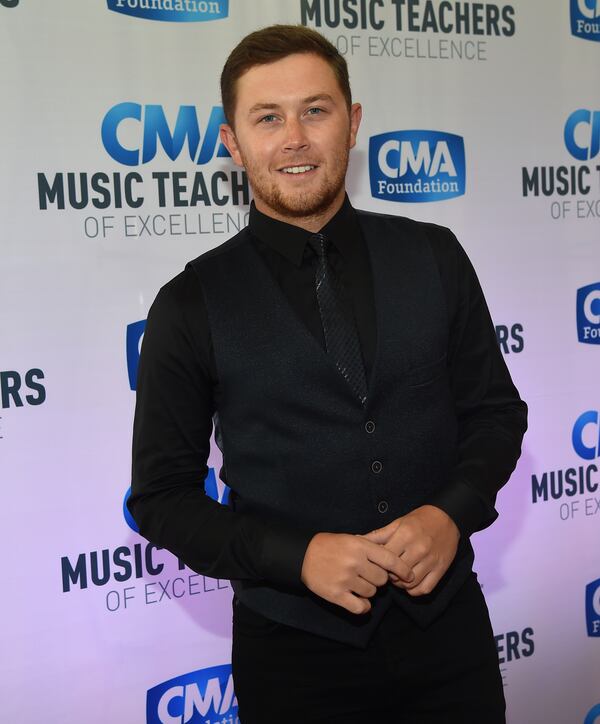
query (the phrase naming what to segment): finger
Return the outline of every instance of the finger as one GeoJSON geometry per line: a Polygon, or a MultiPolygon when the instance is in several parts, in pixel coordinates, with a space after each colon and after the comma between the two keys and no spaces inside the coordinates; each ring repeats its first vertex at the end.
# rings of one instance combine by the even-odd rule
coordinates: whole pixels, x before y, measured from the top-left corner
{"type": "Polygon", "coordinates": [[[388,581],[389,572],[380,566],[366,559],[357,569],[357,573],[363,578],[375,586],[379,587],[387,583],[388,581]]]}
{"type": "Polygon", "coordinates": [[[433,560],[427,559],[416,564],[412,569],[414,576],[413,580],[409,582],[402,580],[392,581],[394,586],[408,590],[415,589],[434,568],[433,560]]]}
{"type": "Polygon", "coordinates": [[[367,556],[369,560],[390,572],[394,573],[399,578],[406,582],[411,582],[415,579],[411,568],[402,559],[386,548],[379,545],[374,544],[367,549],[367,556]]]}
{"type": "Polygon", "coordinates": [[[394,533],[400,524],[398,519],[382,527],[371,531],[362,536],[374,543],[381,544],[385,544],[394,533]]]}
{"type": "Polygon", "coordinates": [[[377,591],[377,587],[368,581],[361,577],[357,576],[350,586],[350,590],[354,593],[364,598],[369,598],[373,596],[377,591]]]}
{"type": "Polygon", "coordinates": [[[369,600],[355,595],[349,592],[345,592],[339,597],[338,604],[350,612],[356,614],[362,614],[368,612],[371,608],[371,604],[369,600]]]}
{"type": "Polygon", "coordinates": [[[434,570],[427,574],[422,580],[419,585],[413,588],[406,589],[408,594],[415,597],[425,595],[431,593],[435,588],[441,577],[440,572],[434,570]]]}

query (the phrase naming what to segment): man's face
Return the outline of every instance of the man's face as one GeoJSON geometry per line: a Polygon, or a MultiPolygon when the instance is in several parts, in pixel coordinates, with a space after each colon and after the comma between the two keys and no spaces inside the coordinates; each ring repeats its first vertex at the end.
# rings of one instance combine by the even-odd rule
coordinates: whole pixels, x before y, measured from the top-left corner
{"type": "Polygon", "coordinates": [[[221,138],[237,164],[245,167],[258,209],[273,217],[293,223],[301,219],[319,218],[340,207],[344,196],[344,181],[348,163],[349,149],[354,146],[361,117],[361,106],[354,103],[349,113],[344,97],[333,72],[328,63],[315,54],[294,54],[273,63],[252,67],[237,80],[237,99],[234,116],[234,129],[227,125],[221,126],[221,138]]]}

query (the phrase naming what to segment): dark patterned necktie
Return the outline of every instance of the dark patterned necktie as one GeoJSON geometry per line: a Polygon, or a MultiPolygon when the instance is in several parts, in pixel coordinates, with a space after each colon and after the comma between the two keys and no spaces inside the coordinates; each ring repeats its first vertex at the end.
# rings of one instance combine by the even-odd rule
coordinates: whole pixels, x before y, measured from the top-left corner
{"type": "Polygon", "coordinates": [[[315,276],[316,293],[325,339],[327,354],[331,357],[339,371],[346,380],[360,401],[364,406],[367,396],[367,386],[357,330],[353,319],[343,312],[341,283],[336,276],[328,259],[327,253],[330,242],[323,234],[314,234],[309,237],[308,243],[318,257],[318,261],[315,276]]]}

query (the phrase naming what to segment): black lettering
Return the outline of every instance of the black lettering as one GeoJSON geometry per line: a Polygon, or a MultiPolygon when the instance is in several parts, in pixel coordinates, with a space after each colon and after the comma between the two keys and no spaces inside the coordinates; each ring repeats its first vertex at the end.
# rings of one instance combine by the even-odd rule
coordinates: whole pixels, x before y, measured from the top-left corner
{"type": "Polygon", "coordinates": [[[432,4],[429,1],[425,6],[424,11],[423,18],[421,26],[421,31],[431,30],[436,33],[438,32],[438,25],[435,10],[432,4]]]}
{"type": "Polygon", "coordinates": [[[526,197],[530,191],[537,197],[539,194],[539,167],[534,167],[530,173],[526,167],[522,167],[523,196],[526,197]]]}
{"type": "Polygon", "coordinates": [[[598,472],[598,467],[594,464],[590,464],[586,470],[585,483],[586,487],[589,492],[593,493],[597,491],[599,486],[598,482],[592,482],[591,477],[591,473],[594,472],[594,473],[598,472]]]}
{"type": "Polygon", "coordinates": [[[10,398],[12,398],[13,402],[16,407],[22,407],[24,404],[19,394],[19,390],[21,386],[21,378],[19,373],[15,371],[4,371],[0,373],[0,388],[2,403],[2,408],[10,408],[10,398]]]}
{"type": "Polygon", "coordinates": [[[472,33],[475,35],[485,35],[487,30],[483,27],[484,25],[484,15],[483,17],[484,5],[481,3],[473,3],[472,7],[473,15],[473,29],[472,33]]]}
{"type": "Polygon", "coordinates": [[[533,637],[534,633],[533,629],[530,627],[526,627],[528,628],[523,629],[521,636],[522,644],[526,645],[521,649],[521,653],[525,658],[533,655],[535,649],[533,637]]]}
{"type": "Polygon", "coordinates": [[[490,5],[492,4],[486,6],[486,26],[488,35],[500,36],[500,31],[498,22],[500,17],[500,11],[497,5],[490,5]]]}
{"type": "Polygon", "coordinates": [[[80,210],[85,208],[88,204],[89,197],[88,196],[87,173],[83,172],[79,173],[79,185],[80,199],[77,195],[76,180],[76,174],[70,171],[67,175],[68,194],[69,202],[72,208],[80,210]]]}
{"type": "Polygon", "coordinates": [[[53,182],[51,186],[43,173],[37,173],[38,183],[39,206],[40,210],[46,210],[48,207],[48,203],[54,203],[55,199],[59,209],[65,209],[64,198],[64,182],[62,173],[56,173],[53,182]]]}
{"type": "Polygon", "coordinates": [[[511,631],[506,633],[507,655],[507,661],[512,662],[513,658],[518,660],[520,656],[518,648],[519,640],[519,633],[515,631],[511,631]]]}
{"type": "Polygon", "coordinates": [[[114,579],[119,582],[123,582],[130,579],[133,571],[131,562],[127,558],[131,556],[131,552],[129,548],[125,546],[119,546],[113,553],[113,562],[117,568],[122,568],[124,571],[115,571],[114,575],[114,579]]]}
{"type": "Polygon", "coordinates": [[[184,182],[186,178],[186,172],[173,172],[172,177],[173,194],[174,204],[175,207],[182,207],[188,206],[188,201],[181,197],[187,190],[184,182]]]}
{"type": "Polygon", "coordinates": [[[109,183],[109,176],[101,171],[92,175],[90,184],[93,192],[99,194],[99,198],[93,198],[92,203],[95,208],[101,209],[105,209],[109,207],[111,202],[111,197],[110,190],[102,185],[109,183]]]}
{"type": "Polygon", "coordinates": [[[536,475],[532,475],[532,502],[536,503],[540,498],[547,502],[548,498],[548,474],[544,473],[539,481],[536,475]]]}
{"type": "Polygon", "coordinates": [[[169,172],[153,172],[151,177],[157,181],[158,193],[159,207],[166,207],[165,183],[169,176],[169,172]]]}
{"type": "Polygon", "coordinates": [[[384,0],[371,0],[369,7],[369,22],[372,28],[378,30],[382,29],[384,25],[384,21],[380,19],[379,21],[376,17],[375,7],[384,7],[384,0]]]}
{"type": "Polygon", "coordinates": [[[515,12],[512,6],[509,5],[502,8],[502,18],[505,24],[502,31],[504,36],[508,37],[512,37],[515,33],[515,23],[514,16],[515,12]]]}
{"type": "Polygon", "coordinates": [[[161,550],[152,544],[147,544],[145,552],[145,560],[146,568],[147,572],[153,575],[157,575],[161,573],[164,567],[164,563],[160,563],[157,565],[155,565],[153,559],[153,550],[161,550]]]}
{"type": "Polygon", "coordinates": [[[511,336],[515,343],[511,345],[511,350],[515,353],[519,353],[523,351],[524,347],[524,338],[522,334],[524,330],[523,326],[518,323],[514,323],[511,328],[511,336]]]}
{"type": "Polygon", "coordinates": [[[505,355],[509,353],[508,340],[508,327],[504,325],[497,325],[495,328],[497,341],[505,355]]]}
{"type": "Polygon", "coordinates": [[[63,592],[69,592],[72,584],[79,583],[80,590],[87,588],[87,578],[86,557],[83,553],[78,556],[75,568],[71,564],[69,558],[65,556],[61,558],[63,592]]]}
{"type": "Polygon", "coordinates": [[[44,372],[40,369],[35,368],[28,371],[25,376],[25,383],[29,389],[37,393],[37,395],[26,394],[26,401],[33,406],[43,404],[46,398],[46,394],[45,387],[37,382],[36,379],[44,379],[44,372]]]}
{"type": "Polygon", "coordinates": [[[307,25],[309,20],[313,20],[316,27],[321,27],[321,7],[320,0],[301,0],[301,25],[307,25]]]}
{"type": "Polygon", "coordinates": [[[225,194],[221,195],[219,188],[219,180],[226,184],[227,180],[227,174],[222,171],[218,171],[213,174],[211,180],[211,195],[213,200],[216,205],[221,206],[226,205],[229,200],[229,196],[225,194]]]}
{"type": "Polygon", "coordinates": [[[231,185],[232,197],[234,205],[249,205],[249,187],[247,175],[245,171],[240,172],[234,171],[231,174],[231,185]],[[238,180],[238,176],[241,176],[241,180],[238,180]],[[240,199],[240,194],[241,196],[241,202],[240,199]]]}
{"type": "MultiPolygon", "coordinates": [[[[343,23],[344,26],[349,29],[353,29],[357,27],[359,22],[359,14],[353,6],[357,5],[356,4],[356,0],[344,0],[343,5],[343,12],[350,17],[348,18],[344,18],[343,23]]],[[[363,1],[364,6],[364,0],[363,1]]]]}
{"type": "Polygon", "coordinates": [[[338,27],[340,22],[340,11],[339,0],[322,0],[325,4],[325,23],[328,27],[333,28],[338,27]]]}
{"type": "MultiPolygon", "coordinates": [[[[136,172],[132,172],[125,175],[125,194],[126,202],[129,207],[136,208],[140,207],[143,203],[144,199],[142,196],[134,198],[132,188],[133,182],[140,183],[143,181],[142,176],[136,172]]],[[[119,200],[119,204],[118,208],[120,208],[120,198],[119,200]]]]}
{"type": "Polygon", "coordinates": [[[190,205],[195,206],[201,203],[207,206],[211,206],[211,201],[206,184],[205,184],[203,172],[195,172],[194,182],[191,195],[190,205]]]}
{"type": "Polygon", "coordinates": [[[100,573],[98,555],[97,551],[92,551],[90,555],[90,570],[92,582],[98,586],[104,585],[110,580],[110,565],[109,550],[104,548],[101,552],[102,558],[102,573],[100,573]]]}

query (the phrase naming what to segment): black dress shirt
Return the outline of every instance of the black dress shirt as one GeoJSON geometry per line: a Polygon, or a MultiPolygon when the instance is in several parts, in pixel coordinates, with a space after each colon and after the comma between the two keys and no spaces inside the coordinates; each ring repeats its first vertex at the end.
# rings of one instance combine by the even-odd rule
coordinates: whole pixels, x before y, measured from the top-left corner
{"type": "MultiPolygon", "coordinates": [[[[257,518],[234,512],[205,495],[203,487],[214,417],[221,393],[202,288],[190,265],[160,290],[149,312],[139,365],[133,440],[132,494],[128,503],[143,536],[175,553],[192,569],[216,578],[255,579],[268,576],[271,581],[299,585],[304,554],[310,538],[295,531],[275,530],[257,518]]],[[[444,510],[456,523],[463,537],[490,525],[497,515],[494,508],[496,491],[505,481],[496,478],[506,466],[505,459],[516,459],[526,424],[526,405],[519,399],[497,344],[494,329],[479,283],[464,251],[456,262],[456,251],[444,243],[448,232],[432,224],[426,226],[449,310],[456,310],[450,324],[448,357],[449,375],[459,422],[458,454],[452,479],[427,502],[444,510]],[[509,422],[499,420],[503,415],[482,405],[482,385],[494,403],[503,402],[509,422]],[[480,366],[482,345],[490,362],[483,380],[480,366]]],[[[297,315],[325,349],[325,342],[314,286],[317,259],[307,243],[310,232],[261,214],[252,202],[249,223],[252,240],[297,315]]],[[[373,364],[376,341],[375,307],[369,256],[354,210],[346,197],[343,206],[321,231],[332,241],[329,259],[343,286],[345,312],[355,318],[368,381],[373,364]]],[[[224,468],[220,476],[226,482],[224,468]]]]}

